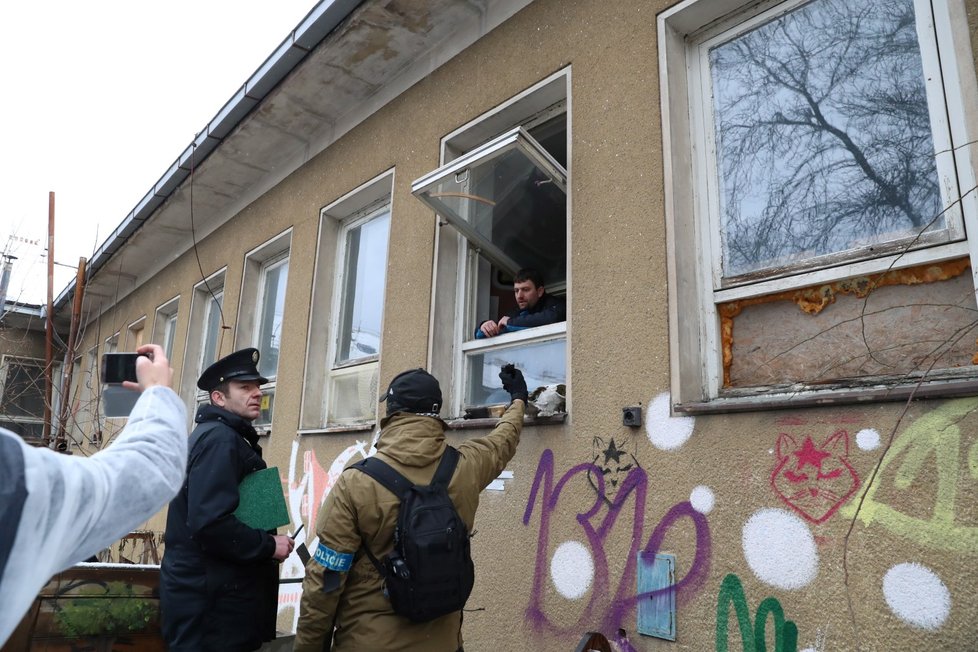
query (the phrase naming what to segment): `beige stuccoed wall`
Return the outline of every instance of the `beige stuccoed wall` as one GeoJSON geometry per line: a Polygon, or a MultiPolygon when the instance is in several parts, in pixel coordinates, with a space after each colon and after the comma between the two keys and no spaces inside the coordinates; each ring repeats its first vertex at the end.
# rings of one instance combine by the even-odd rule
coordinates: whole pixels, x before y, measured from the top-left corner
{"type": "Polygon", "coordinates": [[[29,357],[44,360],[45,356],[45,350],[44,331],[25,331],[20,329],[4,326],[0,331],[0,355],[5,355],[29,357]]]}
{"type": "MultiPolygon", "coordinates": [[[[225,318],[232,327],[237,320],[244,253],[288,228],[293,229],[289,279],[273,435],[262,440],[269,464],[279,467],[292,499],[318,505],[331,484],[330,465],[356,460],[358,442],[370,442],[370,433],[297,436],[320,208],[391,167],[395,172],[381,375],[382,383],[407,367],[426,365],[435,229],[432,213],[410,195],[410,182],[439,165],[439,141],[443,136],[565,66],[571,66],[570,371],[572,413],[566,425],[527,427],[503,492],[484,493],[474,543],[478,577],[463,628],[467,650],[572,650],[583,632],[596,628],[610,636],[624,629],[621,650],[716,650],[718,596],[734,596],[739,581],[750,623],[764,598],[774,598],[798,629],[798,650],[926,650],[974,648],[978,618],[978,509],[975,505],[978,450],[978,399],[892,403],[681,418],[667,416],[669,373],[662,166],[655,14],[669,3],[538,0],[384,108],[198,244],[206,275],[227,264],[225,318]],[[640,636],[636,631],[634,555],[661,533],[660,549],[676,554],[679,590],[676,643],[640,636]],[[819,505],[803,496],[786,495],[779,463],[797,459],[808,436],[841,474],[826,484],[837,497],[819,505]],[[599,495],[580,465],[591,462],[619,469],[631,465],[632,490],[599,495]],[[640,404],[646,409],[642,429],[621,426],[621,407],[640,404]],[[876,487],[855,516],[858,494],[876,476],[876,487]],[[883,583],[893,568],[909,573],[910,583],[883,583]],[[612,439],[623,451],[614,465],[607,450],[612,439]],[[918,626],[909,624],[908,602],[920,609],[918,626]],[[583,595],[573,598],[573,578],[580,578],[583,595]]],[[[201,276],[191,251],[102,317],[118,329],[179,293],[181,298],[174,365],[183,384],[195,382],[181,370],[192,288],[201,276]]],[[[292,627],[296,584],[284,587],[279,626],[292,627]]],[[[729,649],[755,649],[741,643],[736,616],[729,617],[729,649]]],[[[286,579],[301,572],[293,558],[282,570],[286,579]]],[[[968,0],[973,39],[978,3],[968,0]]],[[[453,430],[450,442],[482,433],[453,430]]],[[[234,350],[234,338],[226,335],[220,353],[234,350]]],[[[162,530],[162,515],[147,527],[162,530]]],[[[769,622],[767,649],[775,649],[769,622]]],[[[313,535],[307,512],[305,536],[313,535]]]]}

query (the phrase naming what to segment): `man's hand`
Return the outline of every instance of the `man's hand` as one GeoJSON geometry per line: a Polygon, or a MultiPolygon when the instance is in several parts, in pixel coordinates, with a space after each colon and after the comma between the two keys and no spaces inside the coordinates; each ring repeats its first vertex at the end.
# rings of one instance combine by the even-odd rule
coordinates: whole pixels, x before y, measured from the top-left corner
{"type": "Polygon", "coordinates": [[[273,555],[273,559],[280,562],[284,561],[291,553],[295,544],[293,539],[284,535],[273,535],[276,547],[273,555]]]}
{"type": "Polygon", "coordinates": [[[503,366],[499,374],[503,387],[510,395],[512,400],[521,400],[527,403],[528,397],[527,385],[521,371],[512,364],[508,364],[503,366]]]}
{"type": "Polygon", "coordinates": [[[480,325],[480,329],[483,334],[487,337],[491,337],[495,336],[499,334],[499,329],[498,325],[491,319],[484,322],[480,325]]]}
{"type": "Polygon", "coordinates": [[[127,381],[123,382],[123,386],[127,388],[141,391],[150,387],[157,386],[171,387],[173,372],[161,346],[154,344],[146,344],[136,349],[137,353],[141,354],[136,361],[136,375],[139,383],[127,381]]]}

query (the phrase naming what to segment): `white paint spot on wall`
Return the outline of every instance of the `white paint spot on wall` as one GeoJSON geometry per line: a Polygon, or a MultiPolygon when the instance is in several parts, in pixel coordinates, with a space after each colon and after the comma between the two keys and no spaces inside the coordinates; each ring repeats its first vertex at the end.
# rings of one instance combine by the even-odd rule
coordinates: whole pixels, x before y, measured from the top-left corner
{"type": "Polygon", "coordinates": [[[592,557],[586,548],[578,541],[566,541],[557,547],[551,560],[550,568],[551,578],[557,591],[564,597],[568,599],[577,599],[584,595],[589,588],[593,578],[594,568],[592,557]]]}
{"type": "Polygon", "coordinates": [[[871,428],[860,430],[856,435],[856,442],[859,448],[866,451],[871,450],[875,450],[880,444],[880,436],[877,430],[871,428]]]}
{"type": "Polygon", "coordinates": [[[883,578],[883,593],[887,604],[894,614],[911,626],[931,630],[941,628],[949,614],[952,600],[949,591],[943,582],[932,570],[918,563],[901,563],[891,568],[883,578]]]}
{"type": "Polygon", "coordinates": [[[671,399],[669,393],[665,392],[657,396],[650,402],[646,422],[646,429],[647,435],[652,445],[661,450],[673,450],[682,446],[690,437],[694,428],[695,418],[686,416],[674,417],[670,415],[670,407],[671,399]]]}
{"type": "Polygon", "coordinates": [[[703,485],[699,485],[692,490],[690,496],[690,502],[694,510],[703,514],[707,514],[711,512],[715,503],[715,497],[713,491],[708,487],[703,485]]]}
{"type": "Polygon", "coordinates": [[[779,509],[763,509],[753,514],[743,526],[742,542],[745,559],[758,579],[774,587],[789,590],[797,589],[808,585],[817,575],[818,557],[815,541],[807,525],[797,516],[790,512],[779,509]]]}

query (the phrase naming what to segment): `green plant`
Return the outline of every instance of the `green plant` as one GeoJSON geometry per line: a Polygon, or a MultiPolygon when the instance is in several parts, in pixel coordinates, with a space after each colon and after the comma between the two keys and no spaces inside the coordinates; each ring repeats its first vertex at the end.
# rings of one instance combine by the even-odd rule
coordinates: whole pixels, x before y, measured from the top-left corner
{"type": "Polygon", "coordinates": [[[98,636],[116,636],[144,630],[154,617],[156,607],[153,602],[133,596],[132,586],[121,582],[113,582],[103,586],[91,586],[79,590],[79,595],[60,601],[55,617],[59,629],[65,636],[75,638],[98,636]]]}

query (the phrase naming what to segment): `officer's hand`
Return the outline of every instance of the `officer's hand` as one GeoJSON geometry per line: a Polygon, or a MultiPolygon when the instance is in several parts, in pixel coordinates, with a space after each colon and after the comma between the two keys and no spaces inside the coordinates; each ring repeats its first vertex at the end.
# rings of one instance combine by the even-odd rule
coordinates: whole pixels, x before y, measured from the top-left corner
{"type": "Polygon", "coordinates": [[[499,374],[503,387],[510,395],[512,400],[520,399],[525,403],[528,399],[528,395],[527,386],[521,371],[512,364],[508,364],[503,366],[499,374]]]}
{"type": "Polygon", "coordinates": [[[285,560],[293,550],[295,544],[293,539],[284,535],[273,535],[273,539],[275,540],[275,551],[273,555],[273,559],[280,562],[285,560]]]}

